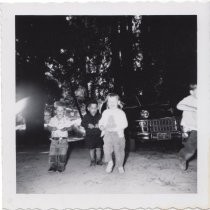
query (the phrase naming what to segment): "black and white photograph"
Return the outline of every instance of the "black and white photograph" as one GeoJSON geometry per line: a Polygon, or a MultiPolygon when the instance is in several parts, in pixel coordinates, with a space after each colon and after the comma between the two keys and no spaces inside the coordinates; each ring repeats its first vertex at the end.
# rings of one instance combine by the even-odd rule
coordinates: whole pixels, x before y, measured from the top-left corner
{"type": "Polygon", "coordinates": [[[17,106],[16,147],[17,193],[197,193],[197,116],[197,15],[100,16],[19,16],[15,16],[16,38],[16,94],[17,106]]]}
{"type": "Polygon", "coordinates": [[[198,3],[168,3],[164,4],[148,3],[130,3],[38,4],[1,5],[2,13],[2,127],[3,207],[7,209],[81,209],[100,208],[127,209],[156,208],[160,209],[198,207],[204,210],[208,204],[209,184],[209,144],[210,88],[210,43],[209,39],[210,29],[210,5],[198,3]]]}

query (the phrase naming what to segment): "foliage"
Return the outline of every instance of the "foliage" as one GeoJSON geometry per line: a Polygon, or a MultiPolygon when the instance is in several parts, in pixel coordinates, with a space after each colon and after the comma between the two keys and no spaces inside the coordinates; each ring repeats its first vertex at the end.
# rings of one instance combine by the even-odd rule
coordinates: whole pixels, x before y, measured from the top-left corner
{"type": "MultiPolygon", "coordinates": [[[[69,87],[71,82],[74,91],[79,87],[82,87],[86,89],[86,99],[91,98],[102,99],[103,101],[105,95],[109,92],[114,90],[115,80],[118,78],[114,78],[111,71],[112,58],[112,48],[111,46],[113,21],[117,20],[104,17],[84,17],[66,16],[66,24],[68,24],[69,29],[74,37],[73,42],[75,43],[69,43],[71,47],[61,48],[59,54],[53,57],[49,57],[45,63],[48,69],[45,73],[46,77],[57,82],[58,86],[63,89],[63,97],[69,100],[72,100],[72,89],[69,87]]],[[[142,70],[141,62],[143,57],[140,47],[140,31],[141,17],[133,16],[132,30],[134,35],[133,44],[134,57],[133,66],[134,71],[140,69],[142,70]]]]}
{"type": "Polygon", "coordinates": [[[127,80],[131,81],[135,80],[135,76],[133,72],[143,72],[143,56],[141,30],[142,16],[75,16],[43,17],[28,17],[27,20],[22,17],[18,17],[17,22],[16,47],[17,69],[17,81],[22,79],[25,80],[32,75],[27,69],[36,69],[34,77],[43,78],[44,82],[44,89],[46,93],[46,103],[52,103],[61,97],[73,105],[75,105],[75,96],[81,105],[90,98],[95,98],[103,101],[108,92],[116,91],[121,95],[128,89],[136,85],[135,82],[129,86],[127,80]],[[82,97],[74,95],[81,89],[85,90],[82,97]]]}

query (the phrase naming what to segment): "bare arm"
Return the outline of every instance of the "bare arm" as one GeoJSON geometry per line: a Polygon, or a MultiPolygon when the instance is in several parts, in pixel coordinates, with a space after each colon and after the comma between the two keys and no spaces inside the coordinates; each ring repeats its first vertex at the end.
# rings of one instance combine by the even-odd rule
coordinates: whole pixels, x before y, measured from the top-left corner
{"type": "Polygon", "coordinates": [[[106,119],[105,121],[106,115],[106,111],[104,111],[100,120],[99,119],[99,124],[98,122],[99,129],[103,131],[105,128],[105,123],[106,119]]]}
{"type": "Polygon", "coordinates": [[[72,130],[72,126],[70,127],[65,127],[60,130],[62,131],[71,131],[72,130]]]}
{"type": "Polygon", "coordinates": [[[54,127],[48,125],[47,127],[49,131],[56,131],[57,129],[58,128],[54,127]]]}
{"type": "Polygon", "coordinates": [[[126,115],[124,112],[125,111],[122,111],[121,118],[119,126],[120,129],[124,129],[128,127],[128,123],[126,115]]]}
{"type": "Polygon", "coordinates": [[[189,96],[185,98],[177,104],[177,109],[181,110],[182,111],[192,111],[196,112],[197,111],[197,107],[196,100],[189,96]]]}
{"type": "Polygon", "coordinates": [[[196,112],[197,111],[197,107],[195,107],[185,104],[178,104],[177,107],[177,109],[184,111],[192,111],[196,112]]]}

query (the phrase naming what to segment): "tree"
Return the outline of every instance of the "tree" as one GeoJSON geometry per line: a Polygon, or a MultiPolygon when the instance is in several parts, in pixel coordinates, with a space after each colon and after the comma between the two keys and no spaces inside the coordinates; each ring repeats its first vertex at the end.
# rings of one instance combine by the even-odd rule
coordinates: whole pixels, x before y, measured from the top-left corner
{"type": "Polygon", "coordinates": [[[141,71],[141,62],[142,54],[140,50],[139,38],[141,18],[130,16],[45,16],[30,16],[26,17],[17,17],[16,49],[17,57],[17,78],[18,84],[21,80],[34,79],[26,68],[22,68],[25,64],[33,66],[38,62],[42,67],[32,73],[38,78],[44,78],[41,85],[45,86],[46,94],[46,102],[51,103],[61,97],[69,101],[74,106],[78,107],[91,98],[104,99],[108,92],[114,91],[121,95],[126,92],[131,91],[127,81],[134,78],[133,71],[141,71]],[[84,88],[86,93],[83,101],[79,99],[79,104],[77,104],[75,92],[79,87],[84,88]],[[57,91],[53,92],[51,90],[52,86],[55,90],[55,84],[57,84],[57,91]]]}

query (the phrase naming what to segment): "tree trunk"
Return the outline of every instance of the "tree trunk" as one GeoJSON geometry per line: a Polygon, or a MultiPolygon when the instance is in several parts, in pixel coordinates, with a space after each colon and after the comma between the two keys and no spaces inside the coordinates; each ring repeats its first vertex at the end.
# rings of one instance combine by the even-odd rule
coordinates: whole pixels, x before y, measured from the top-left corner
{"type": "Polygon", "coordinates": [[[120,57],[119,44],[119,34],[118,29],[119,25],[118,20],[118,18],[116,22],[116,16],[113,22],[111,33],[111,41],[112,59],[111,68],[111,72],[114,78],[114,91],[119,94],[121,95],[122,78],[121,71],[121,62],[120,57]]]}
{"type": "Polygon", "coordinates": [[[120,25],[121,27],[120,42],[120,46],[122,57],[122,74],[121,72],[122,78],[122,83],[124,88],[125,94],[129,94],[133,91],[133,87],[134,88],[132,84],[133,78],[133,64],[132,45],[132,17],[130,16],[124,16],[126,17],[121,17],[120,25]]]}
{"type": "Polygon", "coordinates": [[[75,104],[79,112],[79,114],[82,120],[83,118],[82,113],[78,102],[77,98],[75,94],[75,91],[72,85],[71,81],[70,79],[69,85],[70,83],[70,87],[72,94],[72,96],[75,102],[75,104]]]}

